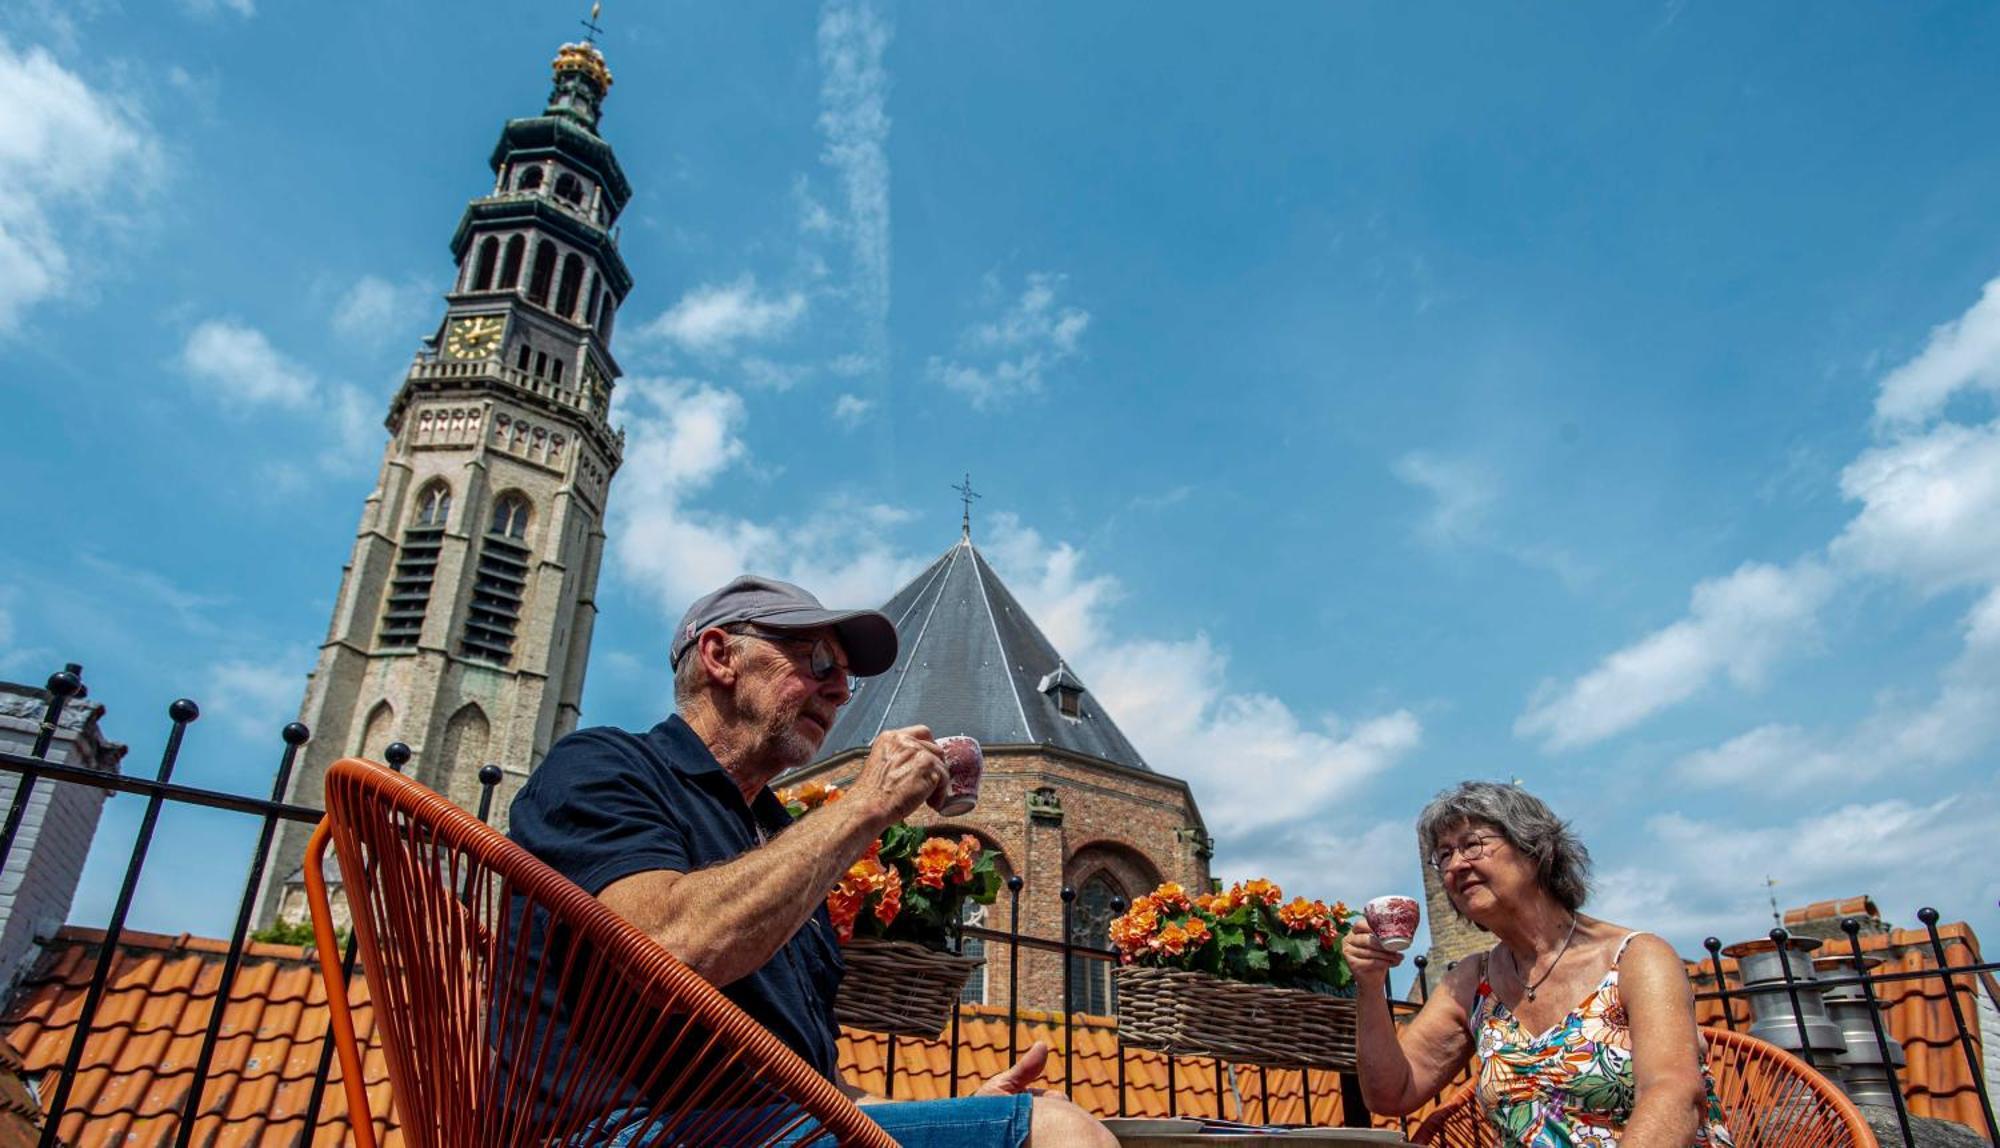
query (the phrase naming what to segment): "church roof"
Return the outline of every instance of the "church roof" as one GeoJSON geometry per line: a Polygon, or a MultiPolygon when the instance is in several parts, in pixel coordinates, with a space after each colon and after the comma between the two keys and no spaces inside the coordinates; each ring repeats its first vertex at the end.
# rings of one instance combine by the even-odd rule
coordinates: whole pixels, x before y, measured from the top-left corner
{"type": "Polygon", "coordinates": [[[866,745],[883,729],[925,723],[938,735],[965,734],[989,744],[1043,744],[1145,771],[1146,763],[969,540],[964,537],[894,596],[883,609],[899,629],[900,649],[890,671],[863,681],[826,736],[822,759],[866,745]],[[1076,716],[1065,716],[1061,698],[1068,692],[1076,716]]]}

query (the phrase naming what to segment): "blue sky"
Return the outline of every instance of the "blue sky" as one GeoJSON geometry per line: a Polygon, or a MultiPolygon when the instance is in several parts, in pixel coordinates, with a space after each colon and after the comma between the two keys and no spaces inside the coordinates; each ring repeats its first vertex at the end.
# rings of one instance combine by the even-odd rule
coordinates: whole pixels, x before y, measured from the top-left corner
{"type": "MultiPolygon", "coordinates": [[[[1157,768],[1188,778],[1220,842],[1219,869],[1350,901],[1418,883],[1411,820],[1428,795],[1460,777],[1520,778],[1573,819],[1599,859],[1598,912],[1694,945],[1768,929],[1767,875],[1785,904],[1871,892],[1900,924],[1928,902],[1994,936],[2000,799],[2000,147],[2000,11],[1915,4],[1792,12],[1768,6],[1303,6],[1243,16],[1195,6],[833,3],[609,5],[602,44],[616,77],[603,124],[637,190],[620,242],[638,282],[617,333],[628,456],[616,483],[585,720],[643,727],[667,707],[664,634],[689,598],[744,566],[803,579],[829,599],[879,601],[957,537],[959,475],[981,488],[974,537],[1157,768]]],[[[80,660],[135,773],[154,768],[172,696],[203,702],[180,778],[262,793],[311,663],[384,439],[379,420],[452,272],[445,244],[505,118],[540,111],[553,49],[579,32],[570,5],[297,5],[231,0],[119,4],[11,4],[0,17],[0,381],[8,414],[9,550],[0,557],[0,674],[25,681],[80,660]]],[[[251,834],[237,819],[171,813],[133,924],[171,932],[226,929],[251,834]]],[[[104,918],[138,809],[113,802],[74,916],[104,918]]]]}

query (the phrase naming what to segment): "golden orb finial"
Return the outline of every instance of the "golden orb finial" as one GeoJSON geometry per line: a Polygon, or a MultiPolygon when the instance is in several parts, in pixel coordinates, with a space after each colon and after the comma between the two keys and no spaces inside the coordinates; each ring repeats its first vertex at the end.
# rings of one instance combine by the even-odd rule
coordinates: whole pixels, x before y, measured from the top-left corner
{"type": "Polygon", "coordinates": [[[602,54],[593,43],[586,41],[579,43],[567,43],[561,46],[552,64],[553,70],[558,79],[567,72],[576,72],[589,76],[604,90],[608,91],[613,82],[613,78],[602,54]]]}

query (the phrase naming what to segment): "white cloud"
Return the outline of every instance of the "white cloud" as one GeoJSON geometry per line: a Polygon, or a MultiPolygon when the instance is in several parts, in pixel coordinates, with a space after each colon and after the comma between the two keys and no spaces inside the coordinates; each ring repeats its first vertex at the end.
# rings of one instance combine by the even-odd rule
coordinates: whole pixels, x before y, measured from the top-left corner
{"type": "Polygon", "coordinates": [[[1444,458],[1424,451],[1411,451],[1398,459],[1393,468],[1395,475],[1405,483],[1429,493],[1434,501],[1419,528],[1420,535],[1438,545],[1456,545],[1472,540],[1480,531],[1485,517],[1496,499],[1496,480],[1483,468],[1466,460],[1444,458]]]}
{"type": "Polygon", "coordinates": [[[428,304],[433,296],[429,287],[414,281],[397,284],[374,275],[364,275],[345,292],[334,308],[330,320],[334,332],[344,337],[378,345],[406,332],[430,315],[428,304]]]}
{"type": "Polygon", "coordinates": [[[923,563],[894,551],[885,538],[902,517],[894,508],[840,502],[802,509],[797,518],[764,523],[700,508],[698,497],[723,474],[750,461],[750,451],[742,436],[748,413],[739,394],[698,380],[633,378],[622,383],[616,418],[624,420],[628,444],[613,510],[612,544],[616,570],[655,598],[664,619],[676,619],[691,600],[745,571],[767,573],[806,585],[827,601],[883,601],[923,563]]]}
{"type": "Polygon", "coordinates": [[[977,408],[985,409],[1020,395],[1040,392],[1047,370],[1076,356],[1091,317],[1088,311],[1056,302],[1066,276],[1040,272],[1028,275],[1025,287],[996,318],[972,324],[959,339],[959,355],[951,358],[932,356],[927,363],[927,378],[967,396],[977,408]]]}
{"type": "MultiPolygon", "coordinates": [[[[1728,942],[1762,935],[1770,923],[1766,876],[1776,880],[1781,905],[1792,906],[1867,893],[1873,896],[1887,918],[1907,927],[1924,904],[1939,908],[1947,920],[1960,919],[1991,904],[2000,891],[2000,880],[1985,862],[2000,825],[2000,803],[1989,780],[1963,794],[1925,803],[1899,799],[1845,805],[1770,823],[1745,825],[1702,820],[1677,813],[1658,816],[1645,825],[1644,867],[1624,867],[1603,873],[1590,911],[1609,919],[1662,932],[1685,953],[1698,952],[1701,936],[1713,934],[1728,942]]],[[[1595,826],[1579,826],[1588,840],[1595,826]]]]}
{"type": "Polygon", "coordinates": [[[779,363],[759,356],[744,356],[737,365],[746,385],[762,390],[787,391],[811,375],[810,368],[794,364],[779,363]]]}
{"type": "Polygon", "coordinates": [[[247,741],[277,745],[282,725],[296,718],[312,660],[300,650],[284,656],[261,661],[242,659],[223,660],[210,667],[205,694],[201,696],[204,717],[218,720],[247,741]]]}
{"type": "Polygon", "coordinates": [[[1546,749],[1563,750],[1590,745],[1626,730],[1653,715],[1690,697],[1720,676],[1749,689],[1760,685],[1773,664],[1815,633],[1818,612],[1832,594],[1836,580],[1822,564],[1807,558],[1787,567],[1748,562],[1724,578],[1706,580],[1695,587],[1687,616],[1608,656],[1597,667],[1567,685],[1545,682],[1515,725],[1516,735],[1541,739],[1546,749]]]}
{"type": "Polygon", "coordinates": [[[118,223],[120,209],[144,198],[164,173],[162,153],[142,110],[130,99],[96,90],[39,46],[17,52],[0,37],[0,105],[9,109],[9,126],[0,138],[0,225],[0,337],[16,331],[27,309],[41,302],[62,297],[78,289],[80,276],[72,254],[80,241],[118,223]]]}
{"type": "Polygon", "coordinates": [[[1750,563],[1726,579],[1698,585],[1690,616],[1606,658],[1598,667],[1565,688],[1546,683],[1514,726],[1518,735],[1542,738],[1550,750],[1586,745],[1615,734],[1692,695],[1720,673],[1753,687],[1786,647],[1812,637],[1816,612],[1843,585],[1869,575],[1896,579],[1927,595],[1969,588],[1987,593],[1969,622],[1966,652],[1942,672],[1937,697],[1921,707],[1890,701],[1852,729],[1832,732],[1772,722],[1682,760],[1679,773],[1689,780],[1712,785],[1759,773],[1797,785],[1878,776],[1890,769],[1962,760],[2000,735],[2000,724],[1984,716],[2000,692],[1984,686],[1995,668],[1979,638],[2000,577],[2000,420],[1974,424],[1942,418],[1952,397],[1969,389],[2000,393],[2000,279],[1994,279],[1967,313],[1935,329],[1924,352],[1882,378],[1875,421],[1882,438],[1843,468],[1840,491],[1860,508],[1826,548],[1826,561],[1807,555],[1785,569],[1750,563]]]}
{"type": "MultiPolygon", "coordinates": [[[[202,321],[189,332],[177,364],[199,392],[240,417],[260,409],[274,409],[309,417],[309,426],[320,434],[317,449],[302,453],[326,473],[349,472],[362,465],[380,448],[382,437],[378,409],[368,395],[350,384],[321,380],[313,371],[278,350],[260,330],[232,319],[202,321]]],[[[296,461],[302,452],[294,452],[293,460],[274,462],[267,477],[280,486],[308,481],[307,471],[296,461]]]]}
{"type": "Polygon", "coordinates": [[[188,376],[226,407],[240,409],[271,405],[300,411],[311,406],[320,385],[311,370],[279,353],[261,331],[233,320],[208,320],[197,325],[189,334],[181,354],[181,366],[188,376]]]}
{"type": "Polygon", "coordinates": [[[1969,387],[2000,393],[2000,277],[1985,284],[1981,297],[1963,316],[1933,329],[1927,348],[1914,359],[1891,372],[1883,381],[1875,404],[1878,426],[1902,427],[1925,422],[1941,413],[1954,393],[1969,387]]]}
{"type": "Polygon", "coordinates": [[[852,429],[866,420],[874,404],[870,401],[853,394],[842,394],[836,399],[832,411],[834,419],[843,426],[852,429]]]}
{"type": "Polygon", "coordinates": [[[2000,583],[2000,482],[2000,420],[1979,427],[1946,422],[1928,430],[1867,450],[1841,473],[1842,494],[1863,505],[1829,549],[1835,559],[1858,570],[1903,578],[1929,593],[1958,586],[2000,583]]]}
{"type": "Polygon", "coordinates": [[[807,234],[837,232],[847,239],[852,278],[847,290],[859,318],[865,357],[878,369],[886,368],[889,353],[887,324],[891,301],[890,167],[887,146],[891,123],[886,107],[890,80],[883,61],[892,35],[888,21],[866,0],[830,0],[822,6],[817,35],[821,80],[818,125],[823,144],[821,158],[839,184],[842,210],[839,219],[807,195],[803,227],[807,234]]]}
{"type": "Polygon", "coordinates": [[[1896,697],[1883,701],[1872,714],[1848,730],[1812,731],[1790,724],[1767,724],[1683,759],[1677,766],[1678,775],[1694,785],[1806,792],[1888,776],[1906,777],[1969,761],[2000,735],[2000,587],[1983,596],[1966,618],[1964,647],[1958,657],[1942,671],[1936,693],[1920,706],[1896,697]]]}
{"type": "Polygon", "coordinates": [[[807,299],[798,291],[771,296],[759,295],[754,277],[746,275],[729,284],[705,284],[693,289],[643,329],[646,335],[663,338],[683,348],[701,354],[728,354],[738,342],[767,340],[785,334],[807,310],[807,299]]]}
{"type": "Polygon", "coordinates": [[[1105,615],[1121,593],[1115,577],[1083,574],[1084,554],[1069,543],[1050,544],[1009,514],[994,515],[986,554],[1025,607],[1155,769],[1191,783],[1213,834],[1228,848],[1256,852],[1261,834],[1281,826],[1307,827],[1336,814],[1364,783],[1405,758],[1421,742],[1421,723],[1402,708],[1356,722],[1325,714],[1303,719],[1277,697],[1227,690],[1228,658],[1204,633],[1181,639],[1113,639],[1105,615]]]}

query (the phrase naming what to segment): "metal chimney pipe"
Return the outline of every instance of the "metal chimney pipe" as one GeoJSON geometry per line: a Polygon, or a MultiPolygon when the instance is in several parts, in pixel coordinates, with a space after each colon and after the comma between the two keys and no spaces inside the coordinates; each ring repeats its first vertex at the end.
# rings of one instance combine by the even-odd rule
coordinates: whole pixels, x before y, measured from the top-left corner
{"type": "MultiPolygon", "coordinates": [[[[1741,942],[1723,949],[1724,954],[1737,959],[1744,995],[1749,998],[1754,1017],[1749,1034],[1800,1056],[1830,1079],[1844,1087],[1841,1071],[1849,1046],[1841,1026],[1834,1021],[1819,990],[1810,954],[1822,944],[1817,939],[1784,935],[1783,930],[1774,930],[1771,938],[1741,942]]],[[[1860,1018],[1864,1029],[1867,1024],[1865,1012],[1860,1018]]]]}

